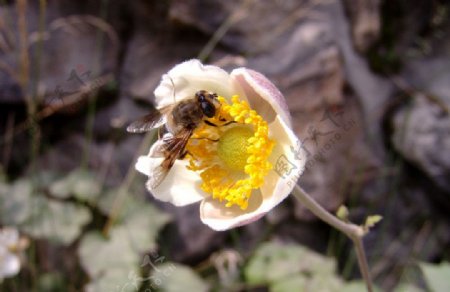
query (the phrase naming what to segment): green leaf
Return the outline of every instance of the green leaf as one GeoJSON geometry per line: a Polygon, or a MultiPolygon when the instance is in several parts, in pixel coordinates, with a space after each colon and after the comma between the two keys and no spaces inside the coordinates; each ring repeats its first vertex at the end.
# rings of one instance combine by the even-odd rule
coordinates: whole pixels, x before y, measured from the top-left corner
{"type": "Polygon", "coordinates": [[[101,185],[98,179],[95,174],[85,171],[79,170],[73,174],[74,179],[75,183],[73,187],[73,193],[75,197],[81,201],[87,202],[91,204],[95,203],[101,193],[101,185]]]}
{"type": "Polygon", "coordinates": [[[110,215],[113,208],[117,208],[116,221],[127,228],[129,235],[129,239],[132,240],[134,246],[140,251],[153,250],[156,246],[156,242],[155,240],[160,229],[171,220],[171,216],[158,210],[157,208],[150,203],[135,198],[129,193],[127,193],[123,196],[124,200],[119,206],[114,206],[116,200],[118,200],[119,191],[112,191],[101,197],[98,206],[101,212],[107,216],[110,215]]]}
{"type": "MultiPolygon", "coordinates": [[[[133,286],[135,281],[133,281],[131,275],[139,275],[139,269],[140,255],[134,248],[131,243],[127,238],[128,234],[125,228],[116,228],[111,231],[109,238],[105,238],[100,232],[91,232],[84,236],[81,242],[78,252],[81,264],[83,268],[92,279],[85,288],[86,291],[98,292],[107,291],[128,291],[127,288],[133,286]]],[[[136,289],[129,291],[138,291],[136,289]]]]}
{"type": "Polygon", "coordinates": [[[338,209],[336,213],[336,216],[340,219],[344,221],[348,220],[349,213],[348,209],[345,205],[341,205],[338,209]]]}
{"type": "Polygon", "coordinates": [[[303,274],[299,274],[299,275],[275,282],[270,287],[270,292],[280,292],[303,291],[318,291],[337,292],[346,291],[342,289],[343,282],[339,278],[332,274],[307,275],[303,274]]]}
{"type": "Polygon", "coordinates": [[[68,202],[62,202],[50,199],[39,193],[33,192],[32,181],[23,179],[14,182],[5,195],[0,196],[0,220],[3,224],[8,225],[17,226],[20,230],[25,232],[35,238],[49,239],[58,243],[69,244],[73,242],[79,235],[83,226],[91,220],[91,213],[86,207],[68,202]]]}
{"type": "MultiPolygon", "coordinates": [[[[423,292],[424,290],[417,287],[412,284],[408,283],[401,283],[396,287],[395,287],[394,291],[397,292],[423,292]]],[[[356,290],[351,290],[356,292],[358,291],[356,290]]]]}
{"type": "Polygon", "coordinates": [[[130,267],[129,269],[119,268],[112,268],[107,270],[92,281],[87,285],[85,287],[84,291],[89,292],[102,292],[107,291],[116,292],[134,292],[139,291],[139,288],[142,282],[141,278],[139,275],[139,270],[135,267],[130,267]]]}
{"type": "Polygon", "coordinates": [[[146,204],[142,204],[136,208],[134,213],[129,214],[125,219],[122,226],[127,230],[129,238],[135,248],[140,252],[142,252],[155,249],[157,247],[156,240],[159,230],[171,220],[169,215],[158,210],[153,206],[148,203],[146,204]]]}
{"type": "Polygon", "coordinates": [[[14,182],[13,186],[4,186],[1,191],[2,193],[0,197],[0,220],[3,224],[7,225],[16,226],[20,224],[26,220],[31,212],[33,206],[31,202],[32,186],[31,182],[28,180],[22,179],[14,182]]]}
{"type": "MultiPolygon", "coordinates": [[[[324,291],[335,292],[365,291],[365,283],[361,281],[344,282],[335,272],[335,260],[325,257],[299,245],[283,245],[275,243],[265,243],[260,246],[248,263],[244,270],[245,277],[247,282],[252,285],[260,285],[269,286],[269,291],[274,292],[307,291],[324,291]]],[[[374,291],[380,291],[375,288],[374,291]]]]}
{"type": "Polygon", "coordinates": [[[169,292],[190,291],[206,292],[209,288],[207,283],[190,268],[186,266],[178,264],[168,262],[157,266],[157,268],[152,271],[149,285],[153,288],[158,288],[159,291],[169,292]]]}
{"type": "Polygon", "coordinates": [[[46,273],[39,276],[38,283],[38,291],[54,292],[63,291],[64,289],[64,279],[61,273],[55,272],[51,272],[53,273],[46,273]]]}
{"type": "Polygon", "coordinates": [[[69,175],[66,176],[54,182],[49,186],[49,190],[52,195],[57,198],[65,199],[70,197],[72,192],[73,184],[72,177],[69,175]]]}
{"type": "Polygon", "coordinates": [[[442,264],[436,265],[425,263],[421,263],[420,266],[423,272],[428,286],[432,292],[446,292],[450,291],[450,263],[444,261],[442,264]]]}
{"type": "MultiPolygon", "coordinates": [[[[166,223],[170,221],[170,216],[158,210],[149,203],[140,201],[130,197],[125,197],[125,201],[121,206],[120,213],[122,216],[116,221],[117,225],[110,229],[109,237],[105,238],[100,232],[91,232],[85,235],[81,242],[78,252],[83,269],[87,272],[92,281],[86,286],[86,291],[118,291],[129,291],[136,291],[143,281],[139,274],[139,265],[142,261],[142,254],[147,251],[156,249],[156,238],[159,231],[166,223]]],[[[103,198],[98,205],[106,209],[113,200],[103,198]]]]}
{"type": "MultiPolygon", "coordinates": [[[[342,287],[340,291],[345,292],[354,292],[367,291],[366,284],[363,280],[353,280],[355,281],[346,282],[342,287]]],[[[381,291],[378,287],[374,286],[373,289],[374,292],[381,291]]]]}
{"type": "Polygon", "coordinates": [[[20,225],[20,229],[31,235],[32,237],[39,238],[48,239],[55,242],[67,245],[72,243],[80,234],[83,226],[90,222],[92,217],[90,211],[85,207],[69,202],[62,202],[50,200],[41,195],[35,194],[31,200],[31,203],[33,207],[26,221],[20,225]]]}
{"type": "Polygon", "coordinates": [[[335,265],[333,260],[324,257],[303,247],[294,245],[282,245],[274,243],[265,243],[259,247],[245,268],[244,272],[248,283],[257,285],[264,284],[268,284],[297,275],[301,273],[306,274],[319,274],[334,275],[335,265]]]}
{"type": "Polygon", "coordinates": [[[271,285],[270,290],[272,292],[282,292],[301,291],[305,291],[305,289],[307,285],[307,279],[302,275],[295,275],[284,280],[276,282],[275,283],[271,285]]]}
{"type": "Polygon", "coordinates": [[[87,202],[93,205],[97,200],[101,192],[101,185],[96,176],[96,175],[88,171],[79,169],[73,171],[68,175],[52,183],[49,188],[50,193],[54,196],[60,198],[68,198],[72,195],[81,201],[87,202]]]}

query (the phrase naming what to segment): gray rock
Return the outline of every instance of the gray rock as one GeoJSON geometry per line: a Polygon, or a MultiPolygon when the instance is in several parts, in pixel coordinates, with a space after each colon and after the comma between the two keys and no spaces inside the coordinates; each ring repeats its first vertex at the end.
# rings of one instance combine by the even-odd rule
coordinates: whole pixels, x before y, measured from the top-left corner
{"type": "MultiPolygon", "coordinates": [[[[366,115],[360,115],[356,99],[365,104],[366,111],[372,113],[376,107],[381,111],[381,104],[370,99],[374,98],[377,78],[368,70],[368,66],[354,67],[342,52],[345,48],[349,59],[357,59],[363,64],[364,60],[355,53],[349,33],[343,31],[343,27],[349,27],[342,11],[335,7],[337,4],[310,7],[310,13],[317,15],[317,19],[304,21],[300,18],[287,23],[283,34],[273,35],[273,41],[267,43],[269,49],[262,54],[248,58],[248,66],[266,74],[284,93],[293,118],[293,127],[298,136],[305,143],[303,147],[308,151],[308,162],[307,167],[299,182],[318,202],[328,210],[332,211],[342,204],[348,195],[345,191],[347,184],[352,184],[353,178],[358,171],[363,171],[373,168],[377,163],[371,153],[371,148],[363,141],[368,122],[366,115]],[[350,78],[356,84],[360,81],[370,84],[369,89],[358,84],[357,95],[344,95],[344,82],[350,78]],[[337,33],[346,34],[338,41],[337,33]],[[335,25],[342,26],[336,29],[335,25]]],[[[318,220],[303,206],[295,202],[295,216],[301,220],[318,220]]],[[[378,131],[380,115],[372,115],[373,122],[378,131]]],[[[375,142],[381,148],[380,139],[375,142]]],[[[289,13],[285,12],[285,16],[289,17],[289,13]]]]}
{"type": "Polygon", "coordinates": [[[414,85],[415,91],[411,104],[401,107],[394,117],[393,121],[394,131],[392,138],[394,146],[403,156],[421,169],[441,188],[448,191],[450,187],[450,119],[449,113],[450,105],[450,59],[447,55],[438,57],[420,59],[409,63],[402,74],[407,82],[414,85]]]}
{"type": "MultiPolygon", "coordinates": [[[[87,86],[94,90],[96,78],[113,72],[117,69],[119,48],[119,38],[113,26],[99,17],[87,14],[81,15],[75,13],[79,7],[73,6],[62,7],[52,1],[47,8],[45,29],[41,35],[39,29],[39,8],[37,3],[30,3],[26,12],[29,67],[28,72],[21,72],[18,55],[20,47],[18,28],[10,17],[16,14],[16,9],[13,5],[0,8],[1,15],[6,15],[5,20],[0,21],[0,31],[5,37],[3,42],[0,41],[0,60],[10,69],[0,71],[0,102],[21,103],[25,100],[23,95],[34,96],[35,101],[42,106],[47,105],[53,102],[63,100],[72,93],[81,92],[83,87],[87,86]],[[19,77],[23,73],[29,80],[27,88],[20,88],[19,77]],[[66,17],[67,13],[71,14],[70,9],[75,9],[72,15],[66,17]]],[[[95,11],[95,7],[86,6],[85,9],[95,11]]],[[[80,95],[79,100],[85,98],[80,95]]]]}
{"type": "Polygon", "coordinates": [[[413,99],[412,103],[409,107],[405,106],[398,111],[393,120],[394,130],[392,138],[394,146],[405,158],[413,163],[421,169],[438,185],[445,190],[450,190],[450,117],[446,114],[440,106],[432,102],[422,95],[416,95],[413,99]]]}
{"type": "Polygon", "coordinates": [[[425,58],[412,61],[406,65],[402,75],[413,87],[417,89],[433,95],[434,100],[442,106],[447,108],[447,113],[450,106],[450,55],[447,51],[447,54],[438,56],[425,58]]]}
{"type": "Polygon", "coordinates": [[[356,94],[361,105],[365,126],[367,139],[375,155],[381,162],[385,157],[385,151],[382,142],[381,122],[382,114],[385,110],[388,100],[392,96],[394,89],[393,85],[387,80],[371,72],[366,60],[355,51],[350,34],[351,30],[348,21],[345,16],[342,5],[338,0],[329,6],[329,13],[330,24],[333,29],[334,40],[338,46],[343,59],[345,73],[347,81],[356,94]]]}
{"type": "Polygon", "coordinates": [[[298,19],[304,17],[306,12],[312,6],[314,1],[293,1],[289,0],[285,1],[256,1],[252,0],[240,1],[235,0],[231,1],[221,1],[215,0],[207,1],[197,0],[189,2],[179,0],[173,1],[169,13],[170,18],[175,22],[182,25],[194,27],[203,32],[209,35],[213,35],[221,26],[226,28],[227,33],[220,38],[221,43],[241,53],[253,54],[270,51],[275,46],[279,46],[278,40],[278,36],[291,29],[298,19]]]}
{"type": "Polygon", "coordinates": [[[352,37],[354,45],[358,52],[364,53],[378,38],[381,28],[380,11],[381,9],[380,4],[381,0],[344,0],[343,3],[351,20],[352,37]]]}

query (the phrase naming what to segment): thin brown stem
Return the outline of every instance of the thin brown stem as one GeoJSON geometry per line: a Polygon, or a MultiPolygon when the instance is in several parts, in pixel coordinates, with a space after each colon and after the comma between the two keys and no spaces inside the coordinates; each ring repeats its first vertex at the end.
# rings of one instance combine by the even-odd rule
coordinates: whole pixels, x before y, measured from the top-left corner
{"type": "Polygon", "coordinates": [[[354,243],[360,270],[369,292],[373,291],[371,278],[362,240],[366,232],[362,227],[351,223],[344,222],[326,210],[313,199],[308,193],[303,190],[300,186],[296,185],[293,191],[293,195],[309,210],[315,215],[325,222],[347,235],[354,243]]]}
{"type": "Polygon", "coordinates": [[[352,240],[355,246],[360,271],[366,284],[367,288],[368,291],[371,292],[373,288],[372,287],[372,282],[369,268],[362,239],[362,237],[354,237],[352,240]]]}

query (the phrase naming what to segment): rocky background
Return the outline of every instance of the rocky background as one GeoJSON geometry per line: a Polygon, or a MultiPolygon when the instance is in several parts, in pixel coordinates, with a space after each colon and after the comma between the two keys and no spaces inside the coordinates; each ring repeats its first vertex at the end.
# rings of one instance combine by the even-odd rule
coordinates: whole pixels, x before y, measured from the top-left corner
{"type": "MultiPolygon", "coordinates": [[[[294,126],[308,154],[307,169],[298,182],[323,206],[334,213],[342,203],[348,207],[350,221],[361,224],[369,214],[381,214],[384,220],[364,239],[374,281],[382,290],[391,291],[404,284],[419,290],[430,288],[419,268],[421,262],[439,263],[449,260],[450,226],[450,3],[444,0],[427,1],[413,0],[284,0],[262,1],[243,0],[101,1],[0,1],[0,162],[4,172],[5,189],[0,224],[21,226],[26,223],[12,220],[18,203],[6,199],[22,193],[19,182],[26,180],[35,181],[46,198],[89,207],[90,213],[67,240],[53,242],[49,235],[22,228],[22,232],[39,239],[31,245],[33,263],[25,264],[19,280],[9,280],[4,283],[6,291],[20,291],[26,287],[41,287],[40,276],[45,274],[54,280],[56,271],[64,267],[56,277],[67,291],[77,291],[88,285],[92,291],[103,291],[91,285],[96,276],[82,255],[87,232],[107,226],[112,213],[120,213],[129,193],[151,202],[156,208],[148,217],[162,224],[153,232],[158,241],[142,250],[141,255],[150,249],[177,263],[192,267],[206,281],[221,270],[208,270],[223,253],[229,264],[245,265],[253,251],[265,242],[300,244],[337,260],[337,274],[348,280],[360,277],[350,241],[320,221],[291,197],[262,220],[230,232],[217,233],[202,225],[198,217],[198,205],[178,208],[150,199],[143,188],[143,178],[133,173],[134,158],[147,151],[145,137],[124,132],[126,125],[152,108],[153,92],[164,72],[183,60],[195,58],[230,69],[243,65],[266,74],[284,93],[293,116],[294,126]],[[80,171],[96,179],[83,191],[65,191],[68,176],[77,183],[80,171]],[[120,191],[108,208],[97,201],[104,189],[120,191]],[[100,189],[92,194],[92,184],[100,189]],[[45,182],[48,173],[53,179],[45,182]]],[[[252,286],[222,286],[223,291],[263,291],[267,285],[252,286]]],[[[238,271],[233,281],[244,278],[238,271]]]]}

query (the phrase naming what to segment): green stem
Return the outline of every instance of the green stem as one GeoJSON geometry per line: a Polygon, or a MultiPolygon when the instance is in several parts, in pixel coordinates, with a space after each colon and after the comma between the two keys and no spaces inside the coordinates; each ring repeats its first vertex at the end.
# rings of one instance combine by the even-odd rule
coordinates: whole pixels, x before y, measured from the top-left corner
{"type": "MultiPolygon", "coordinates": [[[[136,174],[136,171],[133,164],[128,170],[125,178],[119,188],[115,198],[114,199],[111,210],[109,214],[108,219],[103,228],[103,236],[108,237],[111,229],[115,223],[116,220],[121,210],[121,208],[124,204],[127,195],[136,174]]],[[[141,143],[137,152],[137,155],[133,158],[133,162],[137,160],[139,155],[140,155],[149,149],[151,144],[156,140],[157,135],[157,131],[152,131],[146,135],[144,139],[141,143]]]]}
{"type": "Polygon", "coordinates": [[[293,195],[309,210],[315,215],[325,222],[347,235],[354,243],[358,260],[360,270],[369,292],[373,291],[371,278],[362,240],[362,239],[366,233],[362,227],[354,224],[345,222],[330,213],[320,205],[307,193],[299,186],[297,184],[293,191],[293,195]]]}
{"type": "MultiPolygon", "coordinates": [[[[86,120],[85,137],[86,142],[82,160],[81,163],[81,168],[88,168],[90,157],[90,149],[92,142],[94,139],[94,126],[95,122],[96,108],[97,96],[98,92],[96,92],[98,88],[94,90],[90,89],[93,90],[89,93],[87,98],[88,102],[87,116],[86,120]]],[[[104,41],[104,31],[99,27],[96,33],[96,37],[94,53],[96,54],[97,58],[94,63],[92,70],[93,76],[100,75],[101,67],[101,62],[103,57],[104,41]]],[[[103,21],[107,19],[107,8],[108,0],[101,0],[100,17],[103,21]]]]}

